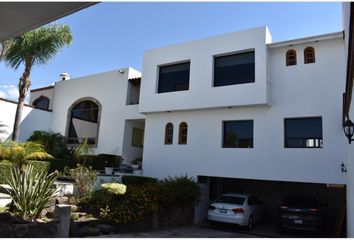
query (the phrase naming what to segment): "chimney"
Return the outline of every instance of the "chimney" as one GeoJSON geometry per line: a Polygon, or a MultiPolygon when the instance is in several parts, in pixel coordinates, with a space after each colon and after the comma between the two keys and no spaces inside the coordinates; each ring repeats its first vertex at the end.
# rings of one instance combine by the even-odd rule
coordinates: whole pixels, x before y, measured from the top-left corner
{"type": "Polygon", "coordinates": [[[60,79],[61,81],[65,81],[70,79],[70,75],[67,73],[65,72],[60,74],[60,79]]]}

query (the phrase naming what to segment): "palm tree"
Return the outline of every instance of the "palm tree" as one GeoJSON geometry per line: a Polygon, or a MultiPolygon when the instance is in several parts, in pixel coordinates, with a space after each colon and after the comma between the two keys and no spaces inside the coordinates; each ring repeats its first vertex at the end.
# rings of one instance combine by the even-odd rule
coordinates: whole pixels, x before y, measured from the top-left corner
{"type": "Polygon", "coordinates": [[[0,160],[8,160],[14,164],[16,166],[17,166],[21,173],[23,172],[23,167],[24,165],[27,160],[36,160],[47,159],[52,158],[52,156],[45,152],[43,147],[41,144],[33,142],[27,142],[23,143],[11,141],[9,141],[4,143],[0,144],[0,160]]]}
{"type": "Polygon", "coordinates": [[[19,135],[19,127],[22,116],[22,112],[25,98],[27,95],[31,84],[30,77],[31,70],[34,65],[43,65],[56,55],[61,48],[72,43],[72,34],[69,26],[65,25],[51,25],[49,26],[45,26],[23,34],[14,38],[8,43],[8,46],[5,50],[4,55],[4,59],[12,68],[17,69],[22,63],[25,68],[18,85],[19,91],[19,95],[13,130],[12,141],[18,141],[19,135]]]}

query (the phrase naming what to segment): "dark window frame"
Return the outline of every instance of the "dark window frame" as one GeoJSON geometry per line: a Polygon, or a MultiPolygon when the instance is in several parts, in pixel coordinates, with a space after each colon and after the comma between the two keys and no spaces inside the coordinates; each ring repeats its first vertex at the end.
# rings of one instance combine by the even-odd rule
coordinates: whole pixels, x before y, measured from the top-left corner
{"type": "Polygon", "coordinates": [[[179,137],[178,144],[181,145],[186,145],[188,140],[188,124],[185,122],[181,122],[179,126],[179,137]],[[183,132],[184,128],[183,130],[184,127],[186,131],[185,138],[184,140],[183,138],[184,136],[182,132],[183,132]]]}
{"type": "Polygon", "coordinates": [[[284,148],[289,149],[322,149],[323,147],[323,120],[322,116],[313,116],[311,117],[294,117],[284,118],[283,123],[284,144],[284,148]],[[317,147],[291,147],[287,146],[287,142],[286,127],[286,120],[297,120],[314,119],[318,119],[320,118],[321,120],[321,137],[322,135],[321,142],[321,146],[317,147]]]}
{"type": "Polygon", "coordinates": [[[297,65],[297,54],[295,50],[293,49],[289,49],[286,53],[286,66],[293,66],[297,65]],[[289,56],[291,55],[292,54],[295,59],[291,59],[289,58],[293,56],[289,56]],[[295,62],[290,62],[293,61],[295,62]]]}
{"type": "Polygon", "coordinates": [[[243,119],[241,120],[226,120],[222,122],[222,143],[221,147],[223,148],[232,149],[253,149],[254,147],[254,120],[252,119],[243,119]],[[234,122],[240,122],[238,123],[245,122],[252,122],[252,146],[250,147],[243,147],[225,146],[225,123],[231,123],[234,122]]]}
{"type": "Polygon", "coordinates": [[[184,60],[184,61],[172,63],[165,64],[157,66],[157,80],[156,93],[159,94],[184,91],[189,91],[190,83],[190,79],[191,61],[189,60],[184,60]],[[161,76],[162,72],[161,69],[165,68],[178,66],[183,65],[184,65],[187,64],[189,65],[188,74],[188,83],[181,84],[177,85],[174,85],[175,89],[170,91],[165,91],[161,89],[162,87],[160,86],[161,80],[161,76]]]}
{"type": "Polygon", "coordinates": [[[168,122],[165,126],[165,135],[164,144],[167,145],[172,145],[173,143],[173,137],[174,127],[172,123],[170,122],[168,122]],[[169,128],[171,129],[171,133],[169,133],[169,128]],[[168,139],[171,138],[170,140],[168,139]]]}
{"type": "Polygon", "coordinates": [[[256,82],[256,64],[255,60],[256,56],[255,49],[248,49],[248,50],[237,52],[232,52],[224,54],[216,55],[213,56],[213,76],[212,87],[225,87],[230,86],[247,84],[251,84],[256,82]],[[247,82],[238,83],[224,84],[216,84],[217,79],[216,75],[217,73],[216,69],[217,60],[223,58],[232,57],[232,56],[249,54],[252,53],[253,53],[254,60],[253,63],[253,72],[254,76],[253,77],[253,81],[247,82]]]}
{"type": "Polygon", "coordinates": [[[50,103],[50,99],[47,97],[43,95],[41,95],[41,96],[35,99],[32,104],[35,108],[45,110],[49,110],[50,103]],[[46,100],[47,102],[46,107],[39,107],[37,106],[38,102],[43,101],[41,100],[46,100]]]}
{"type": "Polygon", "coordinates": [[[309,64],[314,63],[316,62],[316,58],[315,51],[314,47],[310,46],[309,46],[304,49],[304,64],[309,64]],[[310,51],[312,55],[313,56],[308,56],[308,52],[310,51]]]}

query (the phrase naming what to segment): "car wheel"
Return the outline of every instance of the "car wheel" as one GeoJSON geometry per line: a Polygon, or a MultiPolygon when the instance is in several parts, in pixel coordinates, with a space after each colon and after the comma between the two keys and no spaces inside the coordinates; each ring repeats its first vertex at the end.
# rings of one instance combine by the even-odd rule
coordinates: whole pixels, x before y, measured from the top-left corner
{"type": "Polygon", "coordinates": [[[247,226],[247,230],[252,230],[254,223],[252,214],[249,218],[247,226]]]}

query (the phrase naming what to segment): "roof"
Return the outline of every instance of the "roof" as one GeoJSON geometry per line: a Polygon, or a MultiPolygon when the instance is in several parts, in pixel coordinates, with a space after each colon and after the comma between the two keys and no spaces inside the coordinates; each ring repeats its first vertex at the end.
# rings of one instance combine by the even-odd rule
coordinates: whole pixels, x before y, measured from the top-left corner
{"type": "Polygon", "coordinates": [[[55,86],[48,86],[46,87],[38,88],[30,90],[31,93],[34,92],[46,90],[55,88],[53,87],[55,86]]]}
{"type": "Polygon", "coordinates": [[[310,42],[314,42],[326,40],[336,39],[343,38],[343,31],[339,31],[341,32],[337,32],[319,35],[301,38],[290,40],[272,43],[267,45],[270,48],[274,48],[279,47],[288,46],[306,43],[310,42]]]}

